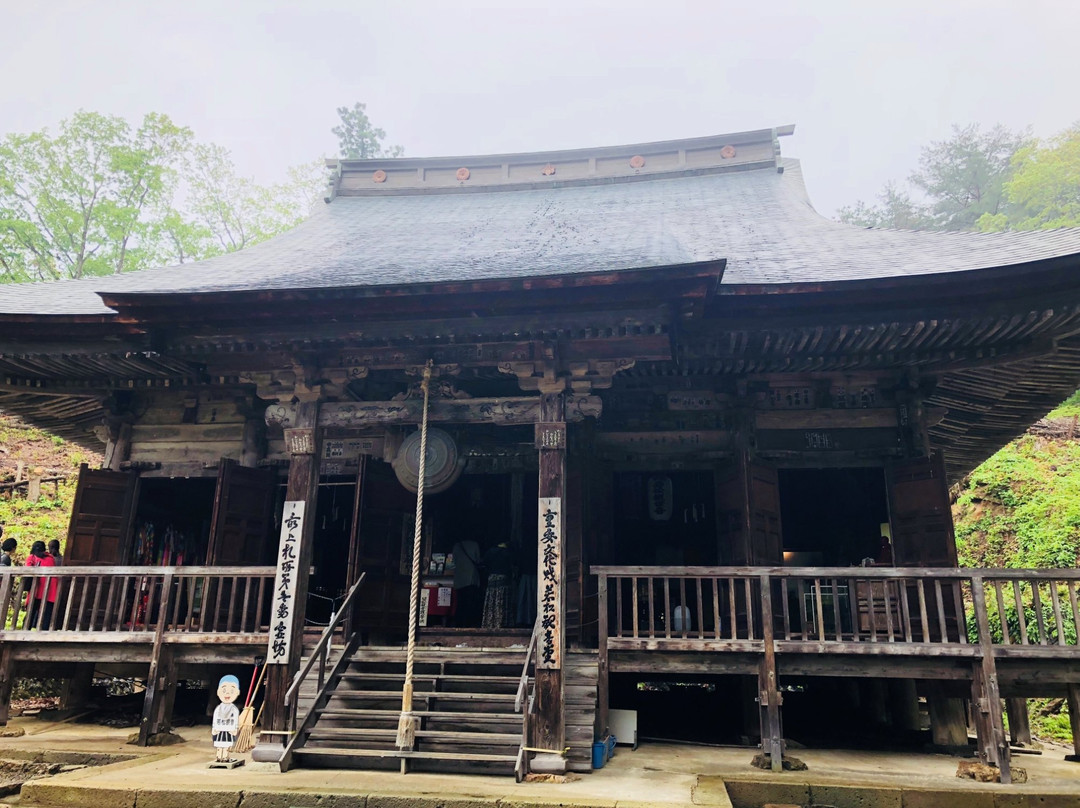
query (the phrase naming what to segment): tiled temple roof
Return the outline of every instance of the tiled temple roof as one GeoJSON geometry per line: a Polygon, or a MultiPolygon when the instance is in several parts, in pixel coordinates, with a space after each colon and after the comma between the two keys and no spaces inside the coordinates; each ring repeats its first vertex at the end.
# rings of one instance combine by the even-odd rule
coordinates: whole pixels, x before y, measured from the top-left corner
{"type": "Polygon", "coordinates": [[[790,133],[785,129],[605,149],[467,158],[349,161],[338,164],[332,200],[291,231],[256,246],[204,261],[110,277],[0,287],[0,314],[109,314],[97,293],[204,293],[267,289],[325,289],[544,276],[644,268],[727,259],[723,284],[771,285],[881,279],[1005,266],[1080,253],[1080,229],[992,234],[919,232],[861,228],[830,221],[812,209],[797,160],[779,158],[776,135],[790,133]],[[474,167],[464,181],[451,168],[465,161],[474,167]]]}

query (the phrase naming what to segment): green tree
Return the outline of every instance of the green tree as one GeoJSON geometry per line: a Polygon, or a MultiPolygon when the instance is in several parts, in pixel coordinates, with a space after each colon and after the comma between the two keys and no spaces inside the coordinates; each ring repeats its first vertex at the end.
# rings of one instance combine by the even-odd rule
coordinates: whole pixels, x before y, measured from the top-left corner
{"type": "Polygon", "coordinates": [[[290,168],[286,182],[266,187],[238,173],[228,150],[212,144],[198,144],[193,147],[185,161],[184,200],[183,206],[162,222],[163,239],[169,244],[172,262],[177,263],[228,253],[256,244],[293,227],[309,215],[325,181],[325,171],[320,160],[290,168]]]}
{"type": "Polygon", "coordinates": [[[972,230],[978,219],[985,214],[995,215],[1001,212],[1003,201],[1003,184],[1011,177],[1013,156],[1031,140],[1029,132],[1014,132],[999,124],[983,132],[976,123],[962,128],[954,126],[952,138],[932,144],[922,150],[919,168],[909,180],[931,200],[930,209],[935,228],[945,230],[972,230]]]}
{"type": "Polygon", "coordinates": [[[953,127],[951,138],[930,144],[921,150],[919,166],[907,179],[919,198],[914,198],[907,192],[890,183],[879,197],[879,205],[867,205],[861,202],[839,209],[838,217],[841,221],[862,226],[941,230],[971,230],[982,216],[1002,214],[1007,204],[1002,188],[1013,172],[1013,157],[1031,141],[1027,132],[1015,132],[1001,125],[983,131],[976,123],[963,127],[953,127]]]}
{"type": "Polygon", "coordinates": [[[1009,229],[1026,230],[1080,226],[1080,122],[1043,143],[1033,142],[1018,151],[1012,159],[1012,176],[1004,185],[1004,193],[1008,204],[1006,212],[986,213],[976,223],[983,232],[1009,229]]]}
{"type": "Polygon", "coordinates": [[[197,144],[190,129],[176,125],[165,115],[150,113],[135,128],[119,117],[80,111],[61,124],[55,137],[46,130],[0,137],[0,282],[17,282],[102,275],[196,260],[243,248],[291,228],[308,215],[325,182],[325,170],[317,161],[293,168],[283,184],[264,186],[238,173],[228,151],[212,144],[197,144]]]}
{"type": "Polygon", "coordinates": [[[6,280],[34,280],[104,274],[139,268],[156,257],[145,238],[148,221],[163,210],[175,185],[177,160],[190,143],[191,133],[162,115],[148,114],[136,130],[121,118],[80,111],[62,123],[54,138],[45,131],[9,135],[0,140],[0,265],[6,280]]]}
{"type": "Polygon", "coordinates": [[[366,113],[366,105],[358,102],[352,108],[344,107],[337,108],[337,113],[341,121],[340,125],[332,128],[331,132],[338,137],[340,154],[343,158],[356,159],[389,157],[393,158],[404,156],[404,149],[400,146],[383,147],[383,141],[386,137],[385,130],[373,126],[366,113]]]}

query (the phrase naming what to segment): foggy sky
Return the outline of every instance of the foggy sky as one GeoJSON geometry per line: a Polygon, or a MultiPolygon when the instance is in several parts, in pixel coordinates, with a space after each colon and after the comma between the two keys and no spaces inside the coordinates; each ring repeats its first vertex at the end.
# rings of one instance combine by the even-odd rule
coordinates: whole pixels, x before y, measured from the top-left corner
{"type": "Polygon", "coordinates": [[[394,0],[382,3],[338,0],[95,0],[0,0],[0,134],[52,127],[79,108],[121,115],[134,122],[150,111],[162,112],[232,152],[239,167],[262,182],[278,181],[289,165],[336,154],[335,107],[366,101],[371,119],[411,156],[510,152],[608,145],[699,136],[795,123],[796,136],[781,141],[784,155],[802,158],[811,198],[822,213],[876,194],[886,180],[904,178],[916,164],[920,145],[948,136],[952,124],[1032,126],[1036,135],[1051,135],[1079,119],[1080,5],[1076,0],[880,0],[796,2],[790,0],[665,2],[394,0]]]}

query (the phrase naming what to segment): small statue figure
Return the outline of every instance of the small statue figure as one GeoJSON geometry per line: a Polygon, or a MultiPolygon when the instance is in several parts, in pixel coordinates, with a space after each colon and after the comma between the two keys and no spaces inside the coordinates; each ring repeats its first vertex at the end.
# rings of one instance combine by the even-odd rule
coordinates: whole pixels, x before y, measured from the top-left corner
{"type": "Polygon", "coordinates": [[[214,710],[212,722],[212,730],[213,744],[216,750],[216,763],[229,763],[231,759],[230,752],[235,744],[239,726],[239,711],[234,703],[239,697],[239,682],[236,676],[226,675],[221,678],[218,686],[217,694],[221,702],[214,710]]]}

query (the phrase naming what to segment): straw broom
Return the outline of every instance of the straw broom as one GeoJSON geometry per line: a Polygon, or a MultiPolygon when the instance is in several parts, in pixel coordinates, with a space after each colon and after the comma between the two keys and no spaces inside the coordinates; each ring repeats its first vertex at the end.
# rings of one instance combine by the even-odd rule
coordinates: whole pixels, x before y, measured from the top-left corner
{"type": "Polygon", "coordinates": [[[254,747],[254,702],[259,689],[262,683],[267,666],[264,664],[258,675],[258,679],[248,693],[245,705],[239,717],[237,737],[233,748],[238,753],[246,753],[254,747]]]}
{"type": "Polygon", "coordinates": [[[426,466],[429,390],[433,362],[429,360],[424,370],[422,385],[424,396],[421,430],[421,438],[417,490],[417,497],[412,555],[409,626],[405,676],[402,694],[402,708],[397,730],[396,745],[400,750],[411,749],[415,743],[415,736],[419,719],[412,712],[413,690],[413,674],[418,614],[421,542],[426,466]]]}

